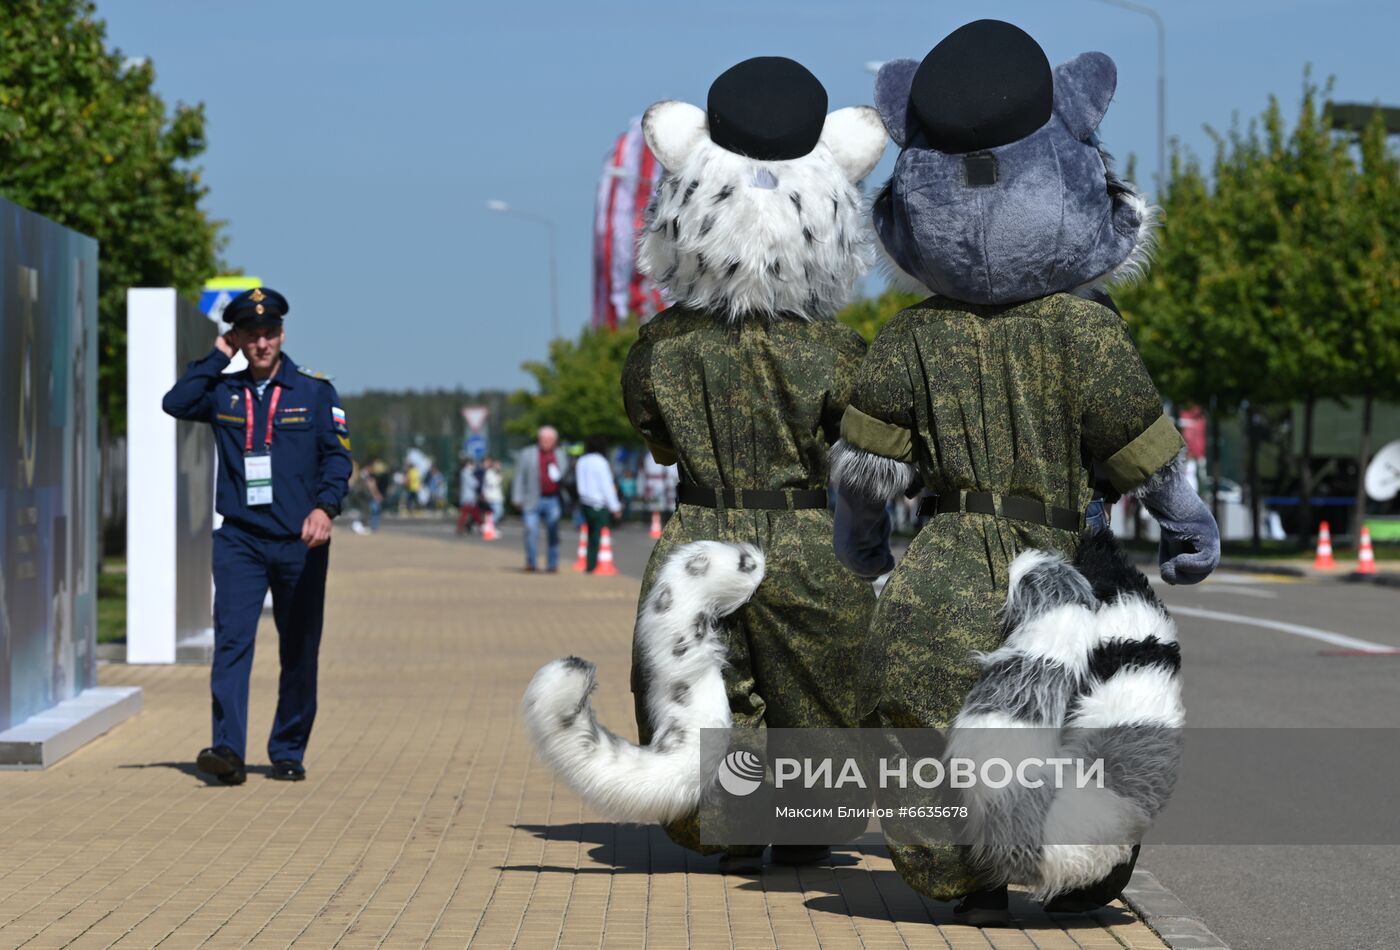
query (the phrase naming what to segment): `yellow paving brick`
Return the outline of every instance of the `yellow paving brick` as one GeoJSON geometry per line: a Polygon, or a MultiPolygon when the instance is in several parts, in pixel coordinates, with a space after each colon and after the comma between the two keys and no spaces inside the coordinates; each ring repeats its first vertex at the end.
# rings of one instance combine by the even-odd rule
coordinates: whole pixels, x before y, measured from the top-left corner
{"type": "Polygon", "coordinates": [[[268,619],[260,631],[252,692],[249,783],[237,789],[206,785],[191,769],[192,757],[208,740],[208,670],[200,667],[102,667],[100,683],[144,687],[144,713],[45,772],[0,773],[0,946],[142,947],[421,946],[437,947],[802,948],[1136,948],[1161,950],[1162,943],[1127,911],[1050,919],[1018,895],[1013,907],[1028,931],[983,932],[953,924],[949,906],[924,900],[905,886],[879,848],[838,852],[838,868],[769,869],[759,878],[720,877],[714,862],[677,849],[659,830],[600,823],[529,754],[519,717],[519,694],[537,666],[573,652],[598,662],[601,686],[594,700],[605,723],[633,735],[627,676],[637,583],[629,578],[523,575],[515,548],[391,530],[368,538],[338,533],[332,552],[317,722],[303,784],[272,783],[258,771],[275,701],[276,637],[268,619]]]}

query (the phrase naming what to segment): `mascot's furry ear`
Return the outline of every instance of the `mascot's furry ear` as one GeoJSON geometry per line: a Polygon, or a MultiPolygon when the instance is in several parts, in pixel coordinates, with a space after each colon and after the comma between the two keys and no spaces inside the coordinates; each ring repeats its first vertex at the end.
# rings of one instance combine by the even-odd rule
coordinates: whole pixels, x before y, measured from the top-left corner
{"type": "Polygon", "coordinates": [[[1116,89],[1116,65],[1108,55],[1097,52],[1086,52],[1054,68],[1054,110],[1077,139],[1086,142],[1104,117],[1116,89]]]}
{"type": "Polygon", "coordinates": [[[914,77],[920,65],[918,61],[910,59],[899,59],[888,62],[881,66],[876,77],[875,102],[881,119],[891,139],[901,148],[907,146],[918,121],[911,108],[911,94],[914,77]]]}
{"type": "Polygon", "coordinates": [[[858,182],[866,178],[879,162],[883,154],[887,138],[877,109],[867,106],[857,106],[839,109],[827,115],[820,138],[821,142],[825,143],[849,181],[858,182]]]}
{"type": "Polygon", "coordinates": [[[647,109],[642,124],[645,141],[664,168],[673,173],[681,169],[694,148],[709,136],[705,110],[685,102],[669,100],[656,103],[647,109]]]}

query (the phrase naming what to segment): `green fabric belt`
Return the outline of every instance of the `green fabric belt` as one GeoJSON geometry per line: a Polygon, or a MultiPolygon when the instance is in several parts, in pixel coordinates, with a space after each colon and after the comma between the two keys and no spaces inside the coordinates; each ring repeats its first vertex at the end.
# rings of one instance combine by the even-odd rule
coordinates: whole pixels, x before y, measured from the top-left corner
{"type": "Polygon", "coordinates": [[[912,434],[908,428],[879,420],[849,405],[843,415],[840,428],[842,438],[852,446],[877,455],[899,461],[910,462],[914,461],[912,434]]]}
{"type": "Polygon", "coordinates": [[[1083,520],[1077,512],[1056,506],[1050,506],[1037,499],[978,491],[961,490],[955,493],[925,495],[920,501],[919,514],[926,517],[935,514],[963,512],[989,514],[1072,532],[1082,531],[1083,520]]]}
{"type": "Polygon", "coordinates": [[[1170,417],[1163,414],[1139,435],[1103,463],[1110,480],[1117,492],[1126,494],[1141,485],[1153,474],[1175,458],[1185,444],[1183,439],[1170,417]]]}
{"type": "Polygon", "coordinates": [[[708,508],[775,510],[824,509],[828,504],[827,492],[822,490],[766,489],[728,489],[718,490],[682,482],[678,487],[678,503],[708,508]]]}

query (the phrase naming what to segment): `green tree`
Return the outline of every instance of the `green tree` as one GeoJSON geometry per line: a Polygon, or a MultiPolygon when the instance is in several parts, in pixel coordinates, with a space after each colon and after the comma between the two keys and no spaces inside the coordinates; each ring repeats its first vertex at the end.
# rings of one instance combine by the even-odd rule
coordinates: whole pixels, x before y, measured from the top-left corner
{"type": "Polygon", "coordinates": [[[875,298],[861,298],[849,304],[836,315],[837,320],[855,329],[868,342],[872,341],[884,325],[902,310],[919,302],[924,297],[918,294],[902,292],[890,286],[875,298]]]}
{"type": "Polygon", "coordinates": [[[1366,513],[1365,470],[1371,457],[1374,402],[1378,399],[1400,400],[1400,266],[1400,161],[1389,146],[1383,114],[1378,109],[1357,142],[1360,159],[1360,175],[1358,183],[1358,210],[1354,222],[1354,238],[1360,252],[1353,290],[1360,316],[1349,335],[1350,361],[1355,368],[1363,405],[1353,531],[1357,538],[1366,513]]]}
{"type": "Polygon", "coordinates": [[[362,465],[378,459],[395,466],[401,463],[407,450],[413,446],[431,455],[446,472],[456,468],[467,431],[461,409],[471,405],[482,405],[489,409],[486,430],[489,454],[505,459],[511,443],[504,434],[516,410],[511,404],[509,394],[496,390],[473,392],[462,389],[438,389],[421,391],[394,391],[370,390],[354,395],[342,395],[342,402],[349,418],[355,459],[362,465]]]}
{"type": "Polygon", "coordinates": [[[222,228],[199,205],[207,190],[191,163],[205,148],[203,107],[179,104],[170,110],[153,90],[155,72],[149,63],[126,62],[120,51],[106,47],[104,25],[90,0],[0,0],[0,196],[99,240],[99,411],[109,432],[122,432],[125,426],[126,290],[135,286],[171,286],[194,296],[204,280],[217,272],[222,228]]]}
{"type": "Polygon", "coordinates": [[[580,440],[593,435],[602,435],[617,445],[638,442],[625,412],[620,382],[627,353],[638,335],[639,323],[634,316],[616,330],[585,328],[576,342],[561,338],[551,341],[547,361],[528,361],[521,367],[535,379],[537,392],[520,391],[512,398],[521,413],[508,424],[508,431],[531,435],[542,425],[553,425],[565,440],[580,440]]]}
{"type": "MultiPolygon", "coordinates": [[[[1120,295],[1149,366],[1172,399],[1213,407],[1215,417],[1247,400],[1252,404],[1302,402],[1302,449],[1298,464],[1304,544],[1311,520],[1313,408],[1320,399],[1361,395],[1394,380],[1394,318],[1385,315],[1393,274],[1393,210],[1394,165],[1381,140],[1362,145],[1378,179],[1368,184],[1347,140],[1333,133],[1323,101],[1326,93],[1305,71],[1299,114],[1288,129],[1278,99],[1272,96],[1265,112],[1242,133],[1237,125],[1228,135],[1215,134],[1216,152],[1209,183],[1195,160],[1175,154],[1163,198],[1166,220],[1157,261],[1147,282],[1120,295]]],[[[1257,515],[1259,485],[1251,478],[1257,515]]]]}

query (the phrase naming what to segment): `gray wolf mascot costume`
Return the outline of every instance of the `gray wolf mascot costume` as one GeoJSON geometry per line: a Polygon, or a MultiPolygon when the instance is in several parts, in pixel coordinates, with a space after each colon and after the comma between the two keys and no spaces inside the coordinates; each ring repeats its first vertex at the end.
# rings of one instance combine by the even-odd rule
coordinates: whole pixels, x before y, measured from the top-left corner
{"type": "Polygon", "coordinates": [[[1093,796],[1017,788],[973,793],[965,844],[921,839],[918,827],[885,826],[896,868],[913,887],[937,900],[963,898],[959,916],[981,925],[1005,922],[1007,883],[1025,884],[1058,909],[1081,909],[1111,900],[1125,882],[1140,836],[1171,792],[1182,716],[1177,678],[1179,659],[1171,620],[1106,532],[1085,538],[1082,525],[1096,466],[1120,493],[1134,493],[1162,524],[1161,575],[1169,583],[1199,582],[1219,561],[1217,527],[1177,462],[1183,444],[1117,312],[1099,286],[1142,272],[1151,246],[1154,210],[1112,171],[1095,133],[1116,88],[1116,67],[1106,54],[1086,53],[1053,69],[1035,40],[1011,24],[982,19],[954,31],[920,62],[898,59],[879,70],[875,98],[886,129],[901,149],[893,176],[873,203],[874,228],[895,275],[933,295],[893,318],[869,349],[832,453],[832,480],[837,486],[836,548],[845,564],[870,577],[889,563],[884,504],[919,486],[925,493],[919,510],[930,517],[881,593],[863,663],[860,711],[867,726],[942,730],[952,752],[979,757],[992,753],[1012,729],[1036,726],[1040,752],[1071,747],[1105,758],[1110,781],[1093,796]],[[1126,788],[1114,784],[1121,774],[1143,778],[1126,788]],[[979,738],[975,727],[1001,727],[979,738]]]}
{"type": "MultiPolygon", "coordinates": [[[[697,806],[713,770],[690,745],[703,727],[843,727],[856,726],[855,671],[875,604],[871,585],[839,564],[831,543],[832,518],[828,510],[828,447],[836,440],[865,346],[859,335],[832,320],[868,264],[869,249],[858,183],[878,164],[887,139],[877,111],[867,106],[827,111],[827,93],[812,74],[792,60],[767,56],[738,64],[714,81],[705,110],[676,100],[653,104],[642,122],[647,143],[666,170],[649,207],[639,249],[639,266],[664,289],[672,306],[643,326],[624,369],[623,392],[628,417],[657,460],[680,465],[679,504],[647,566],[634,639],[632,686],[642,748],[610,739],[578,746],[570,732],[595,733],[585,699],[592,673],[578,661],[561,661],[538,675],[527,700],[531,729],[551,766],[605,815],[621,820],[663,822],[674,841],[702,853],[725,852],[723,867],[751,869],[763,849],[702,842],[697,806]],[[696,592],[712,575],[694,571],[693,545],[724,543],[764,557],[764,580],[721,621],[696,592]]],[[[826,848],[775,849],[774,859],[787,864],[822,860],[826,848]]],[[[723,558],[710,554],[711,573],[723,558]]]]}

